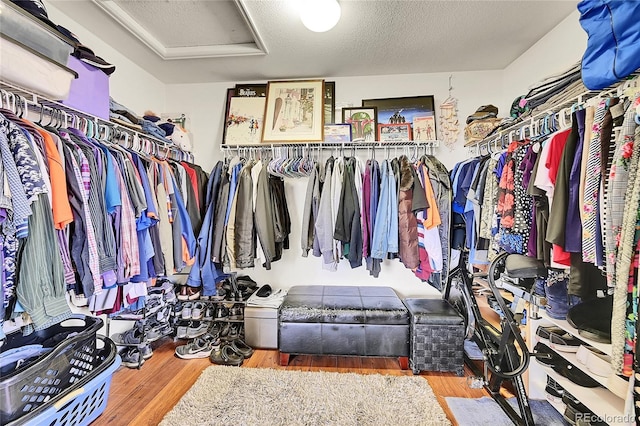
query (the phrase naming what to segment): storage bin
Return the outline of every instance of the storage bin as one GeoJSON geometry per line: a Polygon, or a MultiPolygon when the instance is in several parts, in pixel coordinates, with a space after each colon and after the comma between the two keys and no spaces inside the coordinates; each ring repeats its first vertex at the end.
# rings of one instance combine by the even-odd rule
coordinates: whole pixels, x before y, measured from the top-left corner
{"type": "Polygon", "coordinates": [[[4,34],[0,34],[0,75],[1,80],[18,86],[45,97],[56,100],[65,99],[69,94],[71,83],[77,74],[72,70],[50,59],[4,34]]]}
{"type": "Polygon", "coordinates": [[[99,318],[75,314],[71,319],[25,336],[18,332],[7,335],[6,341],[1,348],[2,352],[31,344],[44,344],[48,341],[58,342],[51,351],[32,362],[17,369],[9,374],[4,375],[0,380],[0,419],[2,424],[15,420],[40,407],[49,403],[79,383],[87,376],[93,376],[103,360],[101,351],[96,347],[96,334],[104,322],[99,318]]]}
{"type": "Polygon", "coordinates": [[[92,372],[63,393],[20,418],[6,426],[28,425],[69,426],[87,426],[97,418],[105,409],[107,404],[112,376],[121,364],[121,359],[117,352],[117,347],[111,339],[103,336],[98,336],[99,341],[104,345],[98,352],[99,364],[92,372]]]}
{"type": "Polygon", "coordinates": [[[73,51],[73,41],[65,38],[58,32],[16,5],[8,1],[0,0],[0,32],[6,35],[61,65],[66,66],[70,56],[73,51]]]}
{"type": "Polygon", "coordinates": [[[462,377],[464,366],[464,347],[465,329],[463,317],[445,300],[441,299],[405,299],[404,302],[411,314],[409,365],[415,375],[422,371],[437,371],[454,372],[462,377]]]}
{"type": "Polygon", "coordinates": [[[62,101],[62,103],[78,110],[109,121],[109,78],[103,71],[80,60],[72,56],[69,60],[68,66],[78,74],[78,78],[72,81],[68,97],[62,101]]]}
{"type": "Polygon", "coordinates": [[[246,306],[244,311],[245,321],[245,340],[248,345],[255,348],[274,349],[278,349],[278,308],[264,307],[246,306]]]}

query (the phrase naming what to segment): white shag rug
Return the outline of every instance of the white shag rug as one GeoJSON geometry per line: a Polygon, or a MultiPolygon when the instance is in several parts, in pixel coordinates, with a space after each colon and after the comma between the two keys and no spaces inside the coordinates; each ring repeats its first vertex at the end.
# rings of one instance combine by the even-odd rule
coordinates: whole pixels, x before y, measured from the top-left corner
{"type": "Polygon", "coordinates": [[[370,425],[401,426],[426,425],[451,425],[428,383],[423,377],[411,376],[363,375],[352,373],[319,372],[214,366],[206,368],[192,387],[165,417],[160,424],[164,426],[185,425],[248,425],[314,425],[359,426],[370,425]]]}

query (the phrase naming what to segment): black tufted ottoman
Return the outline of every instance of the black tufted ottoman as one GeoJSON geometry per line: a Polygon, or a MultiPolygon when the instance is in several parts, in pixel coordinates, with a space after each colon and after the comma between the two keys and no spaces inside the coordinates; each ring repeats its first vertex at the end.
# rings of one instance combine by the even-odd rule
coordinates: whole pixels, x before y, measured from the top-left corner
{"type": "Polygon", "coordinates": [[[409,341],[409,315],[406,307],[390,287],[339,286],[294,286],[289,291],[280,308],[278,318],[280,365],[288,365],[290,354],[335,355],[398,357],[401,369],[408,369],[409,341]]]}
{"type": "Polygon", "coordinates": [[[421,371],[449,371],[456,372],[459,376],[463,376],[464,362],[464,352],[465,326],[462,316],[444,299],[405,299],[404,303],[410,311],[411,319],[410,365],[413,373],[417,374],[421,371]]]}

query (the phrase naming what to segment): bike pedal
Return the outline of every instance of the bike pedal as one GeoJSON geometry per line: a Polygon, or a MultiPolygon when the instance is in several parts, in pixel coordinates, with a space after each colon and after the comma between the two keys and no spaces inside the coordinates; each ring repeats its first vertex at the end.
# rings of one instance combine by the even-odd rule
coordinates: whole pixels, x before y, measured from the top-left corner
{"type": "Polygon", "coordinates": [[[477,376],[469,376],[471,377],[467,377],[467,382],[468,386],[472,389],[479,389],[484,387],[487,383],[483,377],[477,376]]]}

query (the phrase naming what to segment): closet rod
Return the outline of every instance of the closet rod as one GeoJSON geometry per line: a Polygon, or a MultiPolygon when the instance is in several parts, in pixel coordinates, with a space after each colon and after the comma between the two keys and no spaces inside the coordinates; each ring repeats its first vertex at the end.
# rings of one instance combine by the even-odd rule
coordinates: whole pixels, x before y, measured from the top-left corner
{"type": "MultiPolygon", "coordinates": [[[[107,126],[118,131],[126,133],[133,138],[137,138],[141,140],[148,140],[155,144],[160,149],[169,153],[168,157],[176,161],[187,161],[193,164],[194,160],[193,154],[181,150],[175,146],[149,135],[92,115],[52,100],[28,90],[4,81],[0,80],[0,90],[13,96],[13,101],[16,107],[22,108],[22,102],[26,106],[31,106],[39,110],[31,110],[35,113],[39,113],[41,108],[47,108],[61,111],[69,115],[78,117],[92,121],[97,124],[103,126],[107,126]]],[[[4,98],[1,102],[4,103],[4,98]]]]}
{"type": "Polygon", "coordinates": [[[221,151],[230,150],[236,150],[246,148],[266,149],[283,148],[312,148],[321,149],[325,148],[329,149],[340,148],[375,148],[398,147],[426,147],[435,148],[439,147],[439,141],[435,140],[429,141],[408,141],[386,142],[377,141],[367,142],[319,142],[297,143],[260,144],[234,145],[221,145],[221,151]]]}
{"type": "Polygon", "coordinates": [[[479,153],[483,147],[491,147],[495,142],[504,140],[505,136],[509,137],[516,134],[519,136],[523,133],[525,128],[529,128],[529,137],[534,136],[533,130],[545,117],[565,113],[570,109],[584,105],[592,99],[612,95],[622,96],[621,89],[625,89],[629,83],[633,84],[638,81],[639,73],[634,73],[626,79],[615,84],[607,88],[597,91],[586,91],[546,110],[538,113],[534,116],[523,118],[519,121],[479,141],[475,141],[464,146],[470,148],[478,148],[479,153]]]}

